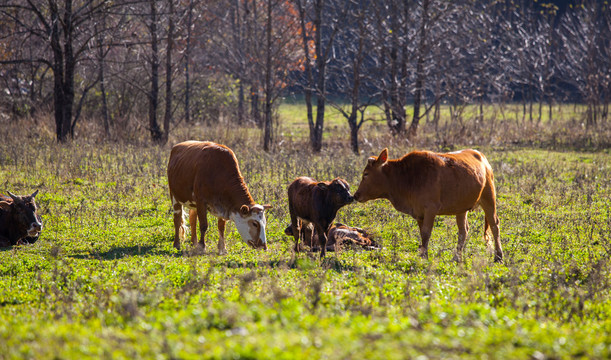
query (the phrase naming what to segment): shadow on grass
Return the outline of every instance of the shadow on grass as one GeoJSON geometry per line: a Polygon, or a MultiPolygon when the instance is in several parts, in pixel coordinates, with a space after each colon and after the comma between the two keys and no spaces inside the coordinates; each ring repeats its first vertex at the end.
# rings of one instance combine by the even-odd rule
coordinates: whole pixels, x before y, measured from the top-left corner
{"type": "Polygon", "coordinates": [[[112,248],[106,251],[87,253],[89,254],[80,254],[66,255],[69,257],[79,259],[92,259],[115,260],[133,256],[154,255],[161,255],[173,257],[181,257],[182,253],[172,249],[172,250],[161,249],[157,246],[153,245],[133,245],[131,246],[121,246],[112,248]]]}
{"type": "Polygon", "coordinates": [[[288,258],[281,258],[265,260],[256,259],[242,260],[238,260],[234,258],[222,257],[215,261],[215,266],[238,269],[262,269],[266,268],[275,269],[296,269],[306,271],[313,271],[317,269],[329,270],[337,272],[341,272],[348,271],[353,272],[360,267],[343,260],[339,260],[333,257],[328,257],[321,261],[316,257],[289,256],[288,258]]]}

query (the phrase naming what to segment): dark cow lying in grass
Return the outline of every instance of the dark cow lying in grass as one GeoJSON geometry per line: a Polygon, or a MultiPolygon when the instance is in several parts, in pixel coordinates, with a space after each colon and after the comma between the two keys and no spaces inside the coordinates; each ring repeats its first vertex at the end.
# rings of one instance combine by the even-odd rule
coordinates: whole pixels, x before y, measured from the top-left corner
{"type": "MultiPolygon", "coordinates": [[[[330,227],[327,237],[326,251],[335,251],[338,247],[361,248],[369,250],[378,248],[377,244],[370,233],[360,228],[354,227],[350,227],[340,223],[336,223],[330,227]]],[[[320,248],[319,238],[312,224],[308,224],[301,227],[301,235],[302,243],[308,246],[313,251],[318,251],[320,248]]],[[[290,224],[284,231],[286,235],[293,236],[292,227],[290,224]]]]}
{"type": "Polygon", "coordinates": [[[335,218],[338,210],[345,205],[352,203],[354,199],[350,193],[348,184],[344,179],[337,178],[332,181],[323,182],[319,182],[307,177],[299,177],[290,184],[288,188],[288,197],[291,222],[291,234],[293,234],[295,241],[295,252],[299,251],[300,230],[304,224],[311,223],[318,234],[322,234],[319,238],[321,249],[320,257],[323,258],[326,253],[327,236],[329,229],[335,218]]]}
{"type": "Polygon", "coordinates": [[[0,194],[0,247],[7,247],[20,244],[33,243],[37,241],[39,234],[42,229],[41,217],[37,213],[37,206],[34,199],[38,192],[36,190],[32,195],[26,196],[19,196],[8,192],[9,197],[0,194]]]}

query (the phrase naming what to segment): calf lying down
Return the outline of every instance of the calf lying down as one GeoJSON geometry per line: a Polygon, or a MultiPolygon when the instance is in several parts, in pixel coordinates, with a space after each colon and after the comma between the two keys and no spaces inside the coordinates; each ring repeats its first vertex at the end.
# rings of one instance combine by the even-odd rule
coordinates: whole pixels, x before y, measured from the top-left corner
{"type": "MultiPolygon", "coordinates": [[[[360,228],[350,227],[340,223],[336,223],[331,226],[327,235],[328,239],[326,246],[326,251],[336,251],[336,246],[352,248],[362,248],[367,250],[378,249],[378,245],[372,237],[370,233],[360,228]]],[[[303,223],[300,230],[303,244],[308,246],[313,251],[320,251],[320,244],[318,240],[318,235],[312,224],[308,223],[303,223]]],[[[292,226],[288,225],[284,231],[287,236],[294,236],[292,230],[292,226]]]]}

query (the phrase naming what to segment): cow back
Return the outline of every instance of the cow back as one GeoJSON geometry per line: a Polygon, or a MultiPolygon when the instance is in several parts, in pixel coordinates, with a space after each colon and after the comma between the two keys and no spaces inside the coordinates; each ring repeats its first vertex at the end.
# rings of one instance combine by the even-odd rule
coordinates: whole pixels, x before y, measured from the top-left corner
{"type": "Polygon", "coordinates": [[[168,165],[168,181],[171,193],[181,203],[194,202],[196,197],[203,200],[207,203],[214,204],[219,203],[230,210],[237,211],[242,204],[254,205],[254,201],[250,195],[240,171],[237,160],[232,150],[225,146],[211,142],[188,141],[175,145],[172,149],[168,165]]]}

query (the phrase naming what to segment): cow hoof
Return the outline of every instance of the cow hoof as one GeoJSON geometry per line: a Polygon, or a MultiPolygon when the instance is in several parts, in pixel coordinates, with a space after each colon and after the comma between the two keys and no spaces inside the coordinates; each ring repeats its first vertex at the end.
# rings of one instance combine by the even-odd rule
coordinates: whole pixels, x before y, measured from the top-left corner
{"type": "Polygon", "coordinates": [[[457,254],[456,253],[453,257],[453,261],[457,263],[460,263],[461,261],[461,257],[457,254]]]}

